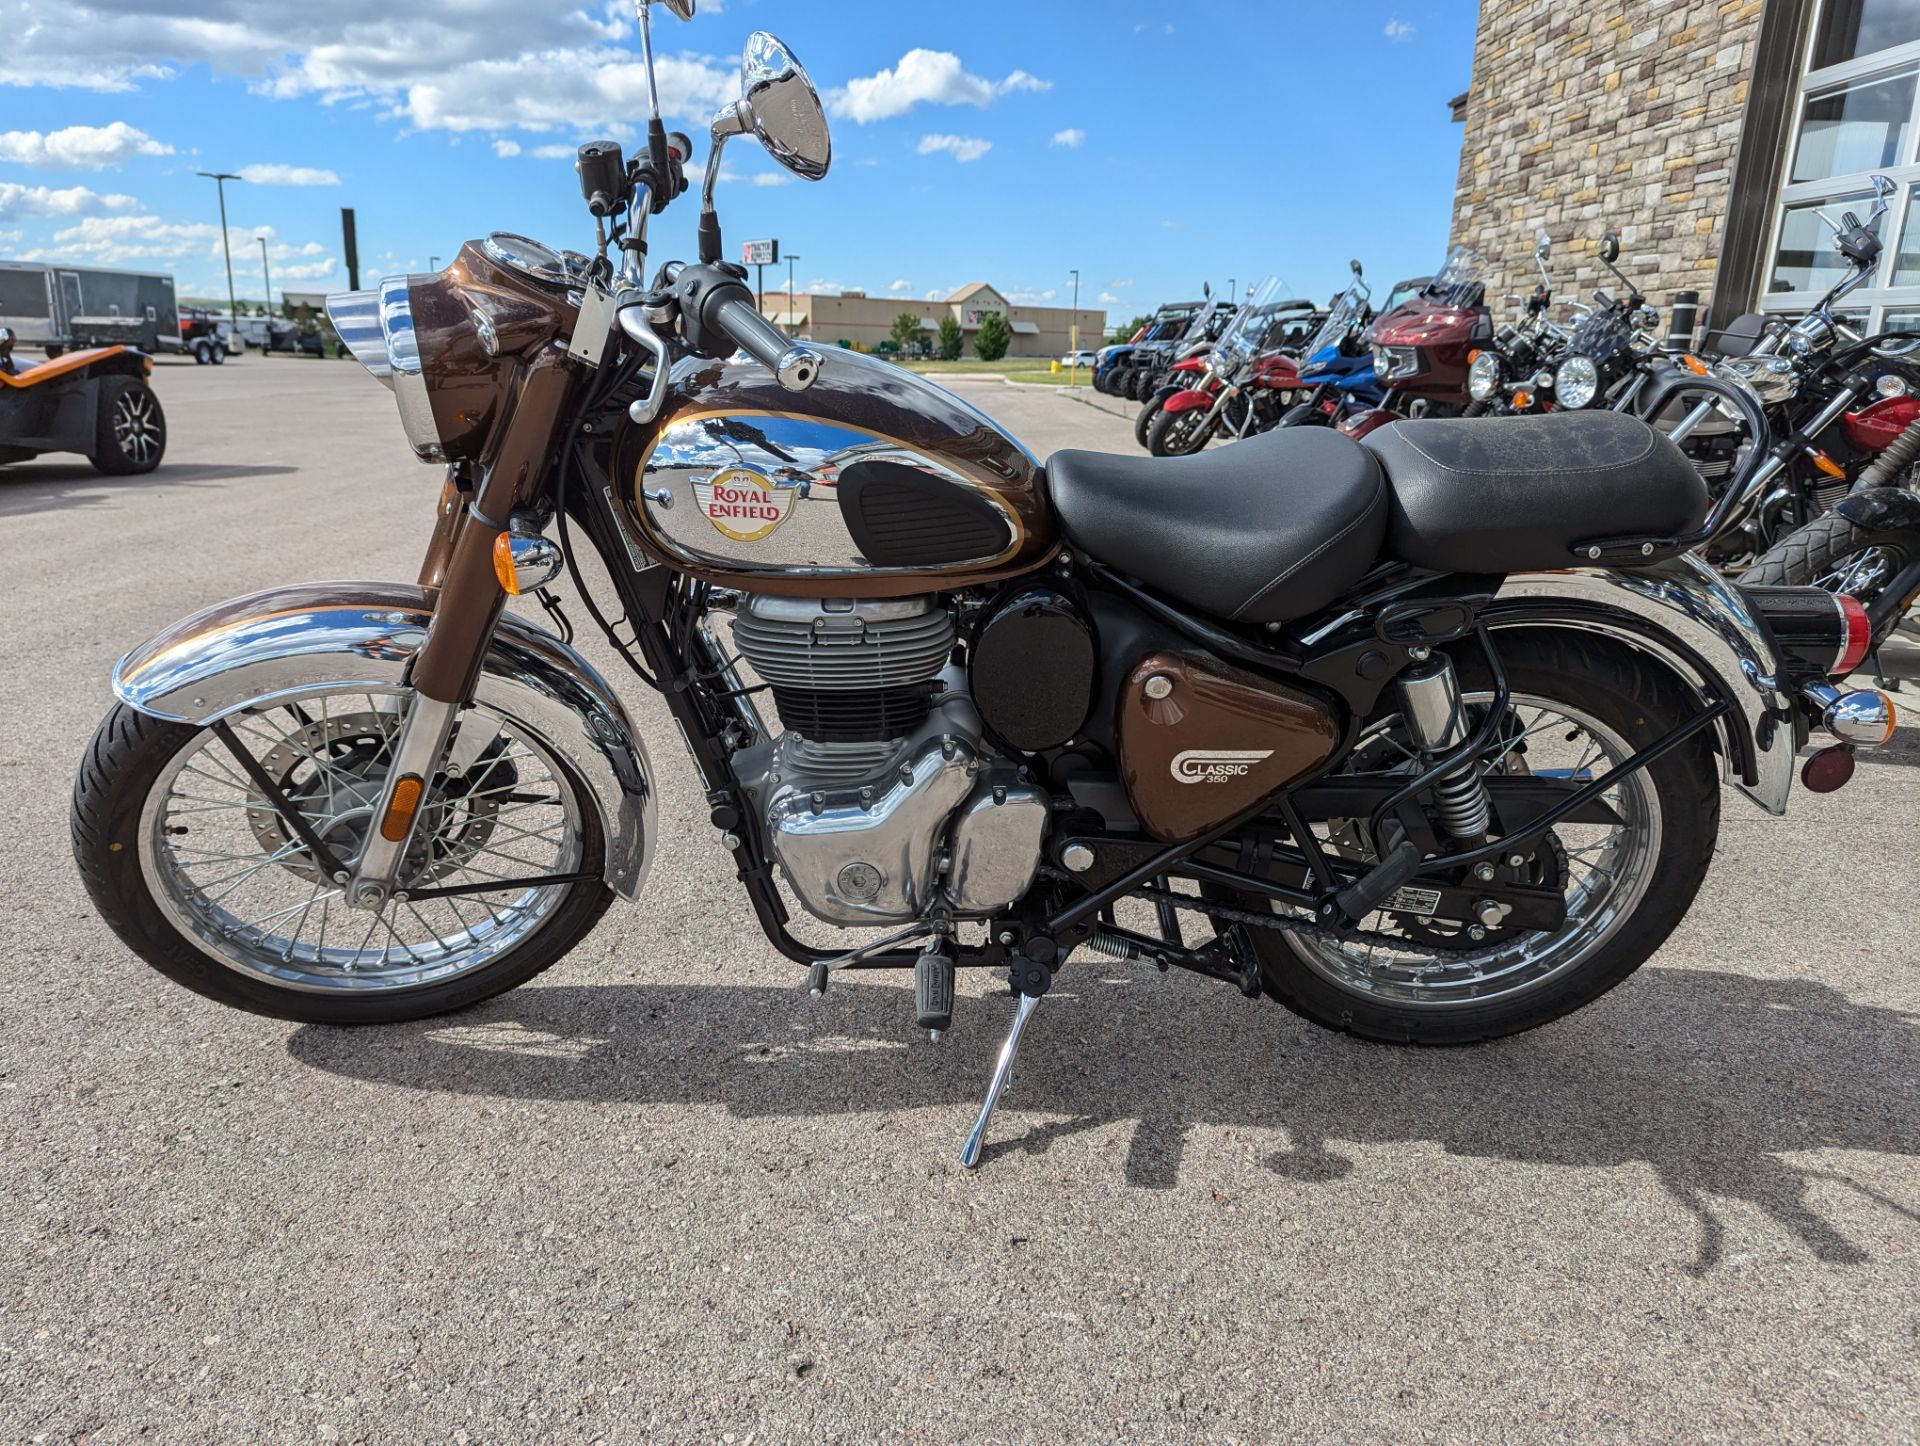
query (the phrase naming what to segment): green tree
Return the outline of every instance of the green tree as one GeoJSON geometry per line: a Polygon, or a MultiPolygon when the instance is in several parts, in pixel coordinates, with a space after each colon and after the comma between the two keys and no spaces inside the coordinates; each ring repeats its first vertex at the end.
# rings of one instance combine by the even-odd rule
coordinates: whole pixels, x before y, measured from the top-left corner
{"type": "Polygon", "coordinates": [[[890,339],[895,342],[902,352],[917,352],[922,345],[923,333],[919,317],[909,312],[903,312],[895,317],[890,333],[890,339]]]}
{"type": "Polygon", "coordinates": [[[1129,341],[1140,329],[1151,321],[1151,315],[1138,316],[1114,329],[1110,337],[1110,343],[1123,344],[1129,341]]]}
{"type": "Polygon", "coordinates": [[[975,346],[976,354],[980,360],[990,362],[999,360],[1005,356],[1013,339],[1010,327],[1003,314],[992,312],[983,317],[976,335],[975,346]]]}
{"type": "Polygon", "coordinates": [[[949,313],[941,316],[938,327],[937,354],[942,361],[955,361],[961,358],[964,348],[964,333],[958,321],[949,313]]]}

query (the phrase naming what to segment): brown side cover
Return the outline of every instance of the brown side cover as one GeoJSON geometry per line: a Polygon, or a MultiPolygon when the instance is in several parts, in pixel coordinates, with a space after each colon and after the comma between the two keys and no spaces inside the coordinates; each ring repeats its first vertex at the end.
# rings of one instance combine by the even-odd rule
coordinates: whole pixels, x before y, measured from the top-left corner
{"type": "Polygon", "coordinates": [[[1342,733],[1334,708],[1312,695],[1242,673],[1212,659],[1163,651],[1146,655],[1130,673],[1121,689],[1119,731],[1123,775],[1135,813],[1150,833],[1164,842],[1184,841],[1216,828],[1320,766],[1333,754],[1342,733]],[[1172,690],[1159,700],[1148,696],[1149,679],[1166,678],[1172,690]]]}

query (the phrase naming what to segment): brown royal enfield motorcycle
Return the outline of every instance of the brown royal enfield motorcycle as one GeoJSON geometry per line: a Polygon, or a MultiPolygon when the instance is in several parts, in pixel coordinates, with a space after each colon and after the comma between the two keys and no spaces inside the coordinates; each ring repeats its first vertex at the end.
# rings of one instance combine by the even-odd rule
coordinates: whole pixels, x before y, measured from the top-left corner
{"type": "Polygon", "coordinates": [[[820,99],[791,52],[764,32],[746,45],[742,96],[713,122],[694,265],[670,261],[645,281],[648,222],[685,192],[692,145],[653,119],[637,159],[608,142],[583,146],[577,166],[600,246],[591,260],[504,233],[465,246],[450,267],[330,299],[333,321],[358,360],[393,390],[414,451],[445,474],[418,583],[320,582],[234,599],[184,620],[125,656],[75,789],[77,861],[96,906],[131,949],[171,978],[222,1003],[284,1018],[342,1024],[406,1020],[470,1005],[528,980],[580,943],[615,897],[637,898],[657,846],[655,767],[615,689],[559,637],[502,610],[593,548],[611,572],[625,631],[571,579],[640,682],[659,692],[701,779],[715,837],[767,937],[823,991],[835,970],[913,970],[918,1026],[948,1028],[957,967],[1004,967],[1018,1002],[963,1163],[974,1164],[1026,1022],[1076,952],[1197,972],[1367,1039],[1440,1045],[1492,1039],[1551,1020],[1594,1000],[1650,957],[1689,909],[1715,847],[1721,772],[1767,810],[1784,809],[1799,748],[1816,727],[1836,737],[1804,775],[1826,789],[1893,728],[1888,700],[1828,682],[1862,638],[1833,597],[1812,588],[1738,589],[1688,555],[1708,501],[1685,457],[1637,419],[1613,413],[1395,423],[1358,442],[1328,429],[1285,429],[1183,460],[1060,452],[1044,467],[981,412],[887,361],[795,343],[765,320],[723,248],[712,196],[724,142],[750,134],[800,177],[823,177],[831,151],[820,99]],[[793,933],[792,910],[860,934],[821,946],[793,933]]]}

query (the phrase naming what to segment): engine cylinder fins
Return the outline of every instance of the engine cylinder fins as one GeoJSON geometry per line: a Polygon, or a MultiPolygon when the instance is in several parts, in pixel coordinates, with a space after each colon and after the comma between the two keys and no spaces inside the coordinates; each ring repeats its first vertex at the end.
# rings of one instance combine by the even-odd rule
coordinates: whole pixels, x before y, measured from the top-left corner
{"type": "Polygon", "coordinates": [[[736,646],[762,679],[774,686],[842,691],[899,687],[931,681],[946,666],[957,634],[952,613],[929,597],[896,600],[796,599],[754,595],[741,607],[734,625],[736,646]]]}
{"type": "Polygon", "coordinates": [[[932,682],[949,663],[957,630],[951,611],[928,596],[894,600],[798,599],[754,595],[746,599],[734,622],[734,640],[742,656],[770,687],[783,729],[813,741],[853,743],[903,738],[926,720],[932,699],[932,682]]]}

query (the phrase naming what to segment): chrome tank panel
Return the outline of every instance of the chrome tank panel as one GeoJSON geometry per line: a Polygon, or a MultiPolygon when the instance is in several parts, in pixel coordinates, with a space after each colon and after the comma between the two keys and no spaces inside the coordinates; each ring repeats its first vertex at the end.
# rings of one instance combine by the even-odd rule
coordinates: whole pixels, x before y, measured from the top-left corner
{"type": "Polygon", "coordinates": [[[675,368],[671,405],[652,429],[625,428],[616,463],[638,543],[668,565],[748,590],[810,596],[898,596],[1015,575],[1046,562],[1056,546],[1056,532],[1040,491],[1040,471],[1032,455],[977,409],[914,373],[860,353],[829,349],[818,380],[804,392],[787,392],[758,365],[685,360],[675,368]],[[855,508],[845,473],[863,463],[879,464],[861,475],[902,479],[886,524],[900,529],[899,555],[881,555],[873,514],[855,508]]]}
{"type": "Polygon", "coordinates": [[[1736,711],[1718,722],[1728,780],[1772,814],[1784,814],[1793,781],[1796,750],[1792,700],[1775,685],[1779,663],[1764,628],[1738,589],[1690,553],[1646,568],[1512,574],[1500,588],[1488,623],[1495,629],[1522,626],[1574,628],[1615,638],[1660,658],[1704,704],[1724,696],[1736,711]],[[1500,616],[1502,604],[1547,600],[1554,605],[1551,615],[1500,616]],[[1751,751],[1755,777],[1750,783],[1735,771],[1738,758],[1751,751]],[[1729,730],[1744,729],[1745,747],[1737,746],[1729,730]]]}
{"type": "MultiPolygon", "coordinates": [[[[326,582],[269,591],[230,600],[181,621],[120,659],[111,684],[122,703],[166,720],[204,725],[253,705],[274,705],[323,692],[397,688],[428,627],[432,611],[419,587],[392,583],[326,582]]],[[[645,879],[657,833],[656,792],[648,757],[623,706],[590,664],[557,639],[509,613],[500,622],[475,689],[478,700],[521,724],[581,774],[598,809],[606,840],[606,881],[628,899],[636,896],[645,879]]]]}

